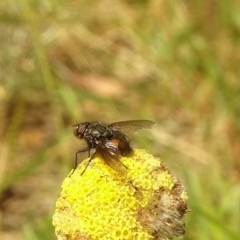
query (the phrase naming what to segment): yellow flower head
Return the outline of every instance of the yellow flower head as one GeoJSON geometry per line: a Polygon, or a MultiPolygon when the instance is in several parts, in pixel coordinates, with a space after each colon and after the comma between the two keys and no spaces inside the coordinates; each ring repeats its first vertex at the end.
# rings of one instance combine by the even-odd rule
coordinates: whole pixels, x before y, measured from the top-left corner
{"type": "Polygon", "coordinates": [[[160,159],[156,158],[142,150],[135,150],[130,157],[122,157],[121,160],[127,168],[127,175],[122,175],[111,168],[100,158],[96,157],[90,164],[85,173],[81,175],[89,159],[83,161],[72,175],[67,177],[62,184],[62,190],[57,200],[55,213],[53,217],[53,223],[58,240],[126,240],[171,239],[175,236],[180,236],[184,234],[184,224],[181,220],[187,209],[186,204],[186,193],[178,180],[172,176],[169,172],[162,164],[160,159]]]}

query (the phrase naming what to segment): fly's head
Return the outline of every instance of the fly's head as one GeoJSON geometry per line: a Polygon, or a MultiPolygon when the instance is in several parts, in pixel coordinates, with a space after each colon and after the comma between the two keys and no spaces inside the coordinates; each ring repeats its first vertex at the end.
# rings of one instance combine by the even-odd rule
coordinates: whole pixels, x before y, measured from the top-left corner
{"type": "Polygon", "coordinates": [[[90,123],[88,122],[84,122],[82,123],[73,125],[73,129],[74,135],[78,138],[82,139],[85,138],[85,132],[88,127],[90,123]]]}

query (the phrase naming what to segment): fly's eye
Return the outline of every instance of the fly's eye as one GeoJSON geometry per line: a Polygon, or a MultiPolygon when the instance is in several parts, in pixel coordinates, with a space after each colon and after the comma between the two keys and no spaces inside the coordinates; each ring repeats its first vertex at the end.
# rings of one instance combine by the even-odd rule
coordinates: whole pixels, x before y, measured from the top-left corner
{"type": "Polygon", "coordinates": [[[74,130],[73,128],[74,135],[81,138],[83,134],[84,133],[87,126],[85,125],[87,124],[77,124],[79,125],[75,125],[73,126],[74,130]]]}

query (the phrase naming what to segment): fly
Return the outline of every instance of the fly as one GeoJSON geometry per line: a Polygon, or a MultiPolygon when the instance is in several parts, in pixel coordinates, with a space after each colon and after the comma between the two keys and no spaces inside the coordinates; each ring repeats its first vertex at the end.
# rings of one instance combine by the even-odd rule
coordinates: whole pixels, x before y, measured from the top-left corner
{"type": "Polygon", "coordinates": [[[92,160],[98,153],[106,163],[108,165],[113,169],[121,174],[125,174],[127,169],[125,165],[120,161],[121,156],[128,156],[133,152],[132,148],[130,144],[130,140],[127,135],[128,134],[142,129],[151,127],[155,122],[148,120],[131,120],[127,121],[114,122],[110,124],[106,124],[97,122],[85,122],[73,125],[74,129],[74,134],[77,138],[86,140],[87,145],[86,147],[76,152],[75,159],[75,166],[71,176],[76,169],[78,165],[78,154],[85,152],[88,152],[89,161],[81,174],[82,175],[86,170],[92,160]],[[91,154],[92,149],[96,150],[91,154]]]}

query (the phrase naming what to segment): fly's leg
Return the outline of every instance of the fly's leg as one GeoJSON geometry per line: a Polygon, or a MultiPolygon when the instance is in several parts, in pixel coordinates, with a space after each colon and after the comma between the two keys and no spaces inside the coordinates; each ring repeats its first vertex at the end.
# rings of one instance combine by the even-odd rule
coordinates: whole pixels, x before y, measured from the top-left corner
{"type": "Polygon", "coordinates": [[[86,170],[91,162],[92,160],[95,156],[97,152],[97,151],[94,152],[90,158],[90,150],[89,151],[89,155],[90,159],[89,160],[82,173],[80,174],[83,175],[86,170]]]}
{"type": "Polygon", "coordinates": [[[81,153],[88,151],[88,157],[90,157],[90,149],[91,148],[87,147],[85,148],[84,148],[76,152],[75,159],[75,164],[74,168],[72,172],[69,176],[70,178],[71,176],[75,171],[78,165],[79,164],[83,161],[80,161],[78,164],[78,154],[81,153]]]}

